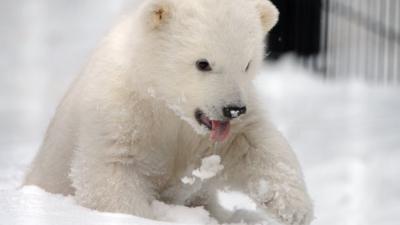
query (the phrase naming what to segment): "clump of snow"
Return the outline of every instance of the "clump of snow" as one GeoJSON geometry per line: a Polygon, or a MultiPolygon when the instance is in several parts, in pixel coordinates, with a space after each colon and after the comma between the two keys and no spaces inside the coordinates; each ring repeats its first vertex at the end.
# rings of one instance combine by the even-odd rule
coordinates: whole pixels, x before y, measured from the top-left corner
{"type": "Polygon", "coordinates": [[[196,179],[195,177],[190,177],[186,176],[181,179],[182,183],[192,185],[195,183],[196,179]]]}
{"type": "Polygon", "coordinates": [[[243,225],[249,224],[266,225],[284,225],[280,223],[264,209],[257,206],[256,202],[247,195],[243,193],[236,191],[227,190],[219,190],[217,194],[218,201],[220,205],[225,211],[222,215],[225,221],[229,221],[232,223],[239,223],[243,225]]]}
{"type": "Polygon", "coordinates": [[[201,167],[193,171],[192,175],[199,178],[202,180],[209,179],[215,176],[216,176],[216,174],[222,170],[223,170],[224,166],[219,163],[221,163],[221,159],[220,156],[216,155],[212,155],[208,157],[202,159],[201,167]]]}
{"type": "Polygon", "coordinates": [[[225,209],[230,211],[245,210],[256,210],[257,206],[257,204],[248,196],[240,192],[235,191],[223,190],[224,191],[219,190],[217,195],[220,205],[225,209]]]}
{"type": "Polygon", "coordinates": [[[202,207],[198,207],[190,208],[184,206],[174,205],[168,205],[162,202],[154,201],[152,204],[152,208],[154,212],[157,219],[161,221],[180,223],[191,224],[217,225],[219,223],[210,216],[209,212],[202,207]]]}
{"type": "Polygon", "coordinates": [[[238,111],[240,110],[231,110],[230,113],[232,117],[233,118],[237,118],[238,117],[240,112],[238,111]]]}
{"type": "Polygon", "coordinates": [[[187,184],[193,185],[195,182],[198,177],[201,181],[209,179],[216,176],[218,173],[224,169],[224,167],[221,163],[221,157],[217,155],[212,155],[202,159],[201,166],[198,168],[192,171],[192,176],[188,177],[189,176],[186,176],[181,179],[182,183],[187,184]]]}

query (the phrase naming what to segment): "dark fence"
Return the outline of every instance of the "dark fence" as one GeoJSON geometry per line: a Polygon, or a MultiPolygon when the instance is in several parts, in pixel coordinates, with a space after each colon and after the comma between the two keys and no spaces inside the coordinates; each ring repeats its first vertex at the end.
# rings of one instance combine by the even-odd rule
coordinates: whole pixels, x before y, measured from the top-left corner
{"type": "Polygon", "coordinates": [[[294,52],[310,67],[327,78],[357,78],[380,83],[400,83],[400,0],[294,0],[290,1],[282,0],[273,0],[281,12],[281,20],[278,25],[271,33],[269,40],[270,50],[270,58],[276,59],[286,52],[294,52]]]}
{"type": "Polygon", "coordinates": [[[308,57],[319,53],[320,49],[320,36],[321,4],[321,0],[307,0],[303,1],[299,0],[271,0],[278,8],[280,12],[279,22],[270,33],[269,38],[269,59],[279,59],[281,55],[290,52],[294,52],[299,55],[308,57]]]}

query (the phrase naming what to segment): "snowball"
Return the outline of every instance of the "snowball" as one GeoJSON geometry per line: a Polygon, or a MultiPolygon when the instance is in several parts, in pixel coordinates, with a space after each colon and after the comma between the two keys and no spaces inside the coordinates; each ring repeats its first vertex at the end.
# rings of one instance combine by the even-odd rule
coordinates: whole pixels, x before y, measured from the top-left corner
{"type": "Polygon", "coordinates": [[[201,179],[202,180],[210,179],[211,178],[215,176],[216,176],[216,174],[222,170],[223,170],[224,166],[219,163],[221,163],[221,159],[220,156],[216,155],[212,155],[208,157],[202,159],[202,163],[200,168],[197,169],[192,172],[192,175],[201,179]]]}
{"type": "Polygon", "coordinates": [[[182,178],[181,181],[182,183],[187,184],[193,185],[194,184],[196,179],[194,177],[190,177],[186,176],[182,178]]]}
{"type": "Polygon", "coordinates": [[[217,155],[212,155],[210,156],[202,159],[201,166],[198,168],[192,171],[192,176],[186,176],[181,179],[182,183],[192,185],[196,182],[196,178],[200,179],[201,181],[209,179],[216,176],[220,171],[224,169],[224,167],[221,163],[221,157],[217,155]]]}

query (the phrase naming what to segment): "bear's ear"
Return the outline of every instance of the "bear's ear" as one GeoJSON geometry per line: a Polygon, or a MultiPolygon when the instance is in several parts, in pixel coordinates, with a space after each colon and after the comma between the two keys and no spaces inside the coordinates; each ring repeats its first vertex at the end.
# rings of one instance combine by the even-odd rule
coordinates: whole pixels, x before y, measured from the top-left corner
{"type": "Polygon", "coordinates": [[[263,27],[265,32],[269,32],[276,24],[278,22],[279,16],[279,12],[277,8],[268,0],[257,0],[257,8],[260,14],[261,23],[263,27]]]}
{"type": "Polygon", "coordinates": [[[158,29],[160,28],[167,23],[171,19],[172,13],[172,4],[170,0],[150,0],[145,7],[145,14],[147,23],[145,24],[151,29],[158,29]]]}

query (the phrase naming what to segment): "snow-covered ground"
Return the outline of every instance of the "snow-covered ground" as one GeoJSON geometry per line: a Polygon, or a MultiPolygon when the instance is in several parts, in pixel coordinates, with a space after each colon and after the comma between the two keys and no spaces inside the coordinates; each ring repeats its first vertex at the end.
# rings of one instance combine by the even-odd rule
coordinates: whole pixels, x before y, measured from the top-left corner
{"type": "MultiPolygon", "coordinates": [[[[277,65],[266,65],[261,76],[255,81],[272,119],[289,140],[298,155],[303,167],[309,190],[315,202],[316,216],[315,225],[397,225],[400,217],[400,88],[371,86],[358,81],[323,81],[318,76],[304,70],[290,58],[277,65]]],[[[83,0],[79,1],[57,0],[26,1],[22,0],[2,0],[0,4],[0,225],[59,224],[116,224],[166,224],[130,216],[96,212],[76,205],[72,199],[48,194],[34,187],[17,189],[26,168],[37,150],[48,123],[60,98],[98,40],[111,24],[118,12],[134,0],[83,0]]],[[[211,224],[215,223],[202,208],[192,209],[167,206],[156,202],[152,207],[160,213],[159,219],[190,224],[211,224]]]]}

